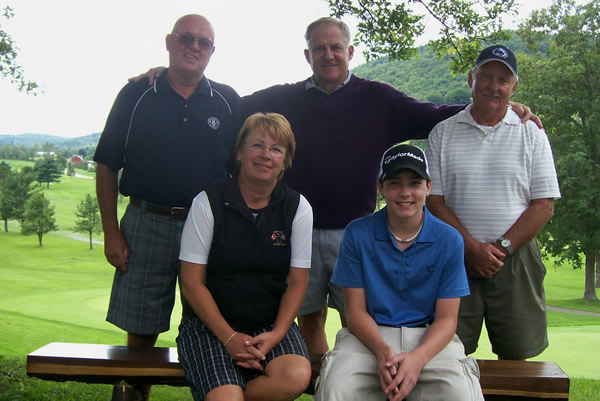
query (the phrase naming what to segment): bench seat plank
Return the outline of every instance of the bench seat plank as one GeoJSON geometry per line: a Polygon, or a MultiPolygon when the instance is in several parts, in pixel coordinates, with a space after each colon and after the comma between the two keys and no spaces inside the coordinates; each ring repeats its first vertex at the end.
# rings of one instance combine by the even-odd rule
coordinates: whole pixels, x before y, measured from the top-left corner
{"type": "Polygon", "coordinates": [[[93,344],[51,343],[27,355],[27,375],[47,380],[62,381],[68,380],[92,383],[114,384],[124,381],[132,383],[165,384],[177,386],[188,386],[179,362],[176,348],[148,348],[93,344]]]}
{"type": "MultiPolygon", "coordinates": [[[[176,348],[141,348],[111,345],[62,343],[51,343],[27,355],[27,375],[53,381],[75,381],[91,383],[117,384],[122,381],[132,384],[165,384],[175,386],[188,386],[182,367],[179,363],[176,348]]],[[[568,400],[570,379],[554,362],[491,360],[477,360],[481,373],[480,381],[486,401],[498,401],[513,400],[524,401],[541,400],[546,401],[557,400],[568,400]]],[[[318,358],[314,358],[313,369],[318,370],[318,358]]]]}
{"type": "Polygon", "coordinates": [[[486,400],[499,400],[503,398],[487,396],[500,395],[527,397],[531,399],[564,400],[568,399],[570,379],[556,363],[550,362],[528,361],[527,362],[506,360],[477,360],[481,371],[481,384],[486,400]]]}

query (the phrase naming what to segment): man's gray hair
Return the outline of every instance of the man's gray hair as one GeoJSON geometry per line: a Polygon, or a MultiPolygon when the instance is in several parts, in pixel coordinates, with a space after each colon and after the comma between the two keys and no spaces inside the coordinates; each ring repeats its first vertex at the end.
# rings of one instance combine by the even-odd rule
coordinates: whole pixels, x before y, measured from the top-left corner
{"type": "Polygon", "coordinates": [[[332,24],[338,26],[342,32],[347,45],[351,45],[351,34],[349,29],[347,25],[342,21],[332,17],[322,17],[313,22],[309,24],[306,30],[305,37],[307,44],[309,43],[313,30],[318,27],[325,24],[332,24]]]}

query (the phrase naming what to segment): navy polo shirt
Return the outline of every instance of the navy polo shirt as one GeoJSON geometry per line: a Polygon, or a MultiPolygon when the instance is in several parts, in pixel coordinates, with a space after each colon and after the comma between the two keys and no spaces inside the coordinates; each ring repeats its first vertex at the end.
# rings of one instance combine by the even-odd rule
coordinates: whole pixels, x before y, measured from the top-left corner
{"type": "Polygon", "coordinates": [[[240,97],[228,86],[203,78],[191,97],[185,99],[173,90],[167,80],[166,69],[152,87],[143,82],[127,84],[120,92],[115,100],[96,150],[94,161],[104,164],[116,171],[123,169],[119,189],[124,196],[131,196],[162,206],[190,206],[194,197],[205,188],[223,181],[228,175],[228,167],[236,136],[243,122],[244,114],[240,97]]]}

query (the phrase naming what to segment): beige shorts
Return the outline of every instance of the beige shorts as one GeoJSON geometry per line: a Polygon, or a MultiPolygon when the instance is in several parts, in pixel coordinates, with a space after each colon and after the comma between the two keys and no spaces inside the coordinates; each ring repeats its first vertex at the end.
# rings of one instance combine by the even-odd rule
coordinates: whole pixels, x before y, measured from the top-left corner
{"type": "MultiPolygon", "coordinates": [[[[315,401],[382,401],[387,398],[381,387],[377,369],[377,357],[356,337],[346,327],[337,333],[335,348],[324,356],[320,374],[316,387],[315,401]]],[[[417,383],[411,393],[406,397],[407,401],[427,400],[432,401],[484,401],[479,380],[479,369],[475,360],[465,356],[463,346],[456,334],[451,342],[431,360],[422,370],[417,383]]],[[[414,350],[420,343],[427,328],[398,328],[378,326],[385,341],[399,353],[414,350]]]]}
{"type": "Polygon", "coordinates": [[[342,314],[344,313],[344,301],[343,288],[330,282],[332,276],[344,230],[342,229],[321,229],[313,228],[312,244],[311,267],[309,271],[309,281],[304,301],[298,315],[301,316],[313,313],[321,310],[327,306],[337,310],[342,314]]]}

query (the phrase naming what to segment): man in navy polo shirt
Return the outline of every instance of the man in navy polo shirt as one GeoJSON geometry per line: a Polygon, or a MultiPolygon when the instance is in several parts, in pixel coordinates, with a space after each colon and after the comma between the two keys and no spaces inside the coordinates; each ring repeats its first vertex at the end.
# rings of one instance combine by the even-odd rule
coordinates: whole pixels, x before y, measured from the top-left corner
{"type": "Polygon", "coordinates": [[[214,51],[214,32],[209,20],[199,15],[187,15],[177,20],[171,33],[166,36],[166,46],[169,53],[169,66],[151,86],[146,83],[130,83],[123,88],[117,97],[108,118],[94,157],[97,164],[97,193],[103,224],[106,259],[116,268],[107,320],[128,332],[127,344],[131,346],[154,346],[159,333],[168,331],[175,296],[175,289],[179,267],[178,259],[181,233],[188,210],[194,197],[207,187],[226,179],[234,142],[244,117],[241,100],[233,88],[208,80],[203,74],[214,51]],[[120,225],[117,219],[117,190],[131,199],[120,225]],[[118,182],[118,170],[123,174],[118,182]]]}

